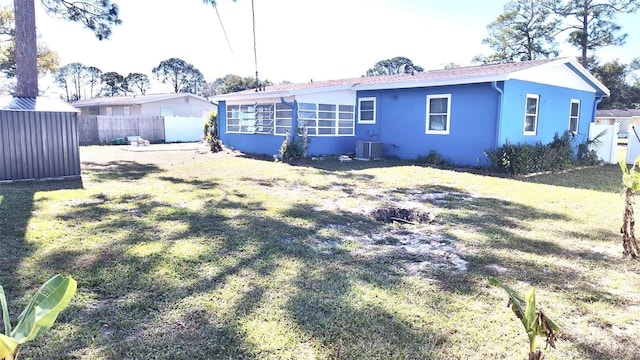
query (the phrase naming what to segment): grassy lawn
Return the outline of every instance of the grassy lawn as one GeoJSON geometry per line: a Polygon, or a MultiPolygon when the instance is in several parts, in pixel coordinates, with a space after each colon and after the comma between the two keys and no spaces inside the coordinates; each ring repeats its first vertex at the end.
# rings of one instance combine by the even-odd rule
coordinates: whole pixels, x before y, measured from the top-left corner
{"type": "Polygon", "coordinates": [[[549,349],[546,355],[556,359],[637,359],[640,352],[640,262],[623,259],[619,231],[623,209],[619,169],[614,165],[522,179],[506,179],[394,161],[340,163],[329,159],[295,166],[226,153],[215,154],[190,151],[134,152],[118,147],[86,147],[81,149],[83,180],[0,184],[0,281],[8,296],[12,320],[16,318],[37,287],[56,272],[71,274],[78,282],[78,294],[42,340],[22,347],[21,359],[290,359],[526,359],[527,338],[501,290],[486,284],[491,275],[521,292],[535,286],[539,305],[563,328],[556,350],[549,349]],[[396,207],[430,213],[435,220],[428,224],[382,223],[369,216],[374,209],[396,207]]]}

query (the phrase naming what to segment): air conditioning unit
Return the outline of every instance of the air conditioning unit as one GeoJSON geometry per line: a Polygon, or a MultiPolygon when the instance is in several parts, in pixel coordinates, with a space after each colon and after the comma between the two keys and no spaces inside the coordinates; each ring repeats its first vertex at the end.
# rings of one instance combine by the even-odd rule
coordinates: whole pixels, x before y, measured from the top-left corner
{"type": "Polygon", "coordinates": [[[379,141],[357,141],[356,148],[356,159],[363,160],[373,160],[382,159],[383,155],[383,143],[379,141]]]}

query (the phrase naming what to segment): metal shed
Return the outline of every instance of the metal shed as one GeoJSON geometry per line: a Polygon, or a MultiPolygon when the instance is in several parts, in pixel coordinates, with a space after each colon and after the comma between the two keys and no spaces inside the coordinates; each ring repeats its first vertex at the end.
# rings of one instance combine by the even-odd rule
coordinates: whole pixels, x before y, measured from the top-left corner
{"type": "Polygon", "coordinates": [[[0,97],[0,181],[15,180],[29,180],[55,178],[79,178],[81,173],[80,167],[79,148],[77,130],[77,122],[78,110],[64,102],[60,100],[39,97],[35,98],[13,97],[0,97]]]}

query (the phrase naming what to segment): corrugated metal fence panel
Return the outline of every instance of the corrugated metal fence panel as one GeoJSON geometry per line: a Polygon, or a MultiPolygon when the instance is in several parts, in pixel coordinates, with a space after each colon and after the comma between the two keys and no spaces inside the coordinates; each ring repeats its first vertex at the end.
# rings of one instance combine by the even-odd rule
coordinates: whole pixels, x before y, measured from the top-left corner
{"type": "MultiPolygon", "coordinates": [[[[164,120],[162,116],[96,116],[96,123],[95,128],[97,132],[97,144],[110,144],[114,139],[121,138],[128,136],[139,136],[152,142],[164,142],[164,120]]],[[[83,138],[83,144],[86,140],[90,141],[92,139],[83,138]]]]}
{"type": "Polygon", "coordinates": [[[75,176],[80,176],[80,166],[79,147],[77,131],[77,113],[40,112],[28,111],[0,111],[0,148],[2,152],[0,159],[0,180],[18,180],[52,178],[75,176]]]}

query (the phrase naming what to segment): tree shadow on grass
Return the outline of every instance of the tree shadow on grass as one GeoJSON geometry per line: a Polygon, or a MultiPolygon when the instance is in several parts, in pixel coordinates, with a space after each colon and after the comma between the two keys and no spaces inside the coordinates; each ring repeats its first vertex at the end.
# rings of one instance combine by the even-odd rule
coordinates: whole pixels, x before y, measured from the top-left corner
{"type": "MultiPolygon", "coordinates": [[[[430,354],[427,348],[436,338],[381,308],[372,306],[364,310],[344,306],[330,315],[336,319],[351,316],[334,325],[315,318],[316,324],[309,324],[300,311],[304,304],[320,301],[319,294],[308,296],[302,286],[318,286],[327,291],[326,295],[336,299],[346,299],[351,288],[349,282],[360,281],[385,289],[395,289],[398,276],[394,264],[376,257],[360,258],[343,249],[341,236],[318,233],[331,224],[346,221],[342,215],[297,205],[279,215],[264,216],[264,205],[258,202],[234,201],[224,197],[211,201],[201,212],[180,208],[140,195],[139,214],[135,216],[104,203],[90,201],[59,217],[64,221],[96,221],[93,228],[111,241],[75,249],[58,249],[41,260],[39,265],[44,271],[71,272],[78,280],[82,304],[72,304],[68,313],[60,318],[63,327],[66,323],[80,330],[65,340],[66,345],[52,340],[46,352],[52,356],[64,346],[65,351],[80,354],[98,348],[100,356],[125,357],[132,353],[171,354],[193,358],[260,358],[267,355],[276,356],[283,349],[265,349],[247,342],[246,318],[256,315],[257,308],[273,306],[274,297],[308,329],[308,336],[331,347],[327,354],[357,354],[365,343],[350,344],[346,340],[357,331],[380,335],[386,351],[395,354],[430,354]],[[282,263],[300,263],[302,270],[327,274],[314,279],[293,273],[291,279],[281,273],[282,263]],[[182,222],[186,228],[168,234],[162,223],[182,222]],[[234,305],[224,313],[210,309],[229,303],[234,305]],[[291,283],[292,289],[282,294],[278,282],[291,283]],[[349,323],[351,335],[339,336],[341,328],[349,323]],[[326,337],[315,328],[324,328],[333,337],[326,337]],[[241,214],[232,215],[226,211],[242,209],[241,214]],[[103,220],[90,220],[98,214],[103,220]],[[194,340],[196,332],[203,336],[194,340]],[[383,332],[384,327],[395,330],[383,332]],[[173,339],[166,343],[161,339],[173,339]]],[[[121,204],[125,200],[115,196],[107,201],[121,204]]],[[[38,349],[25,347],[23,354],[28,356],[38,349]]],[[[286,319],[278,316],[277,323],[286,319]]],[[[368,223],[371,227],[383,225],[368,223]]]]}
{"type": "Polygon", "coordinates": [[[159,173],[164,171],[154,164],[148,164],[127,160],[115,160],[105,163],[87,162],[83,162],[83,172],[89,173],[97,182],[114,181],[112,180],[125,181],[132,181],[139,180],[153,173],[159,173]]]}
{"type": "MultiPolygon", "coordinates": [[[[34,245],[26,240],[27,227],[39,200],[33,200],[36,193],[50,192],[73,189],[83,189],[82,179],[74,179],[72,180],[37,181],[19,182],[0,184],[0,222],[1,226],[0,237],[0,248],[2,252],[0,259],[0,283],[4,288],[11,300],[15,300],[16,293],[21,294],[26,287],[37,286],[33,284],[19,284],[16,272],[20,267],[21,262],[35,250],[34,245]]],[[[32,279],[37,283],[48,279],[32,279]]]]}

